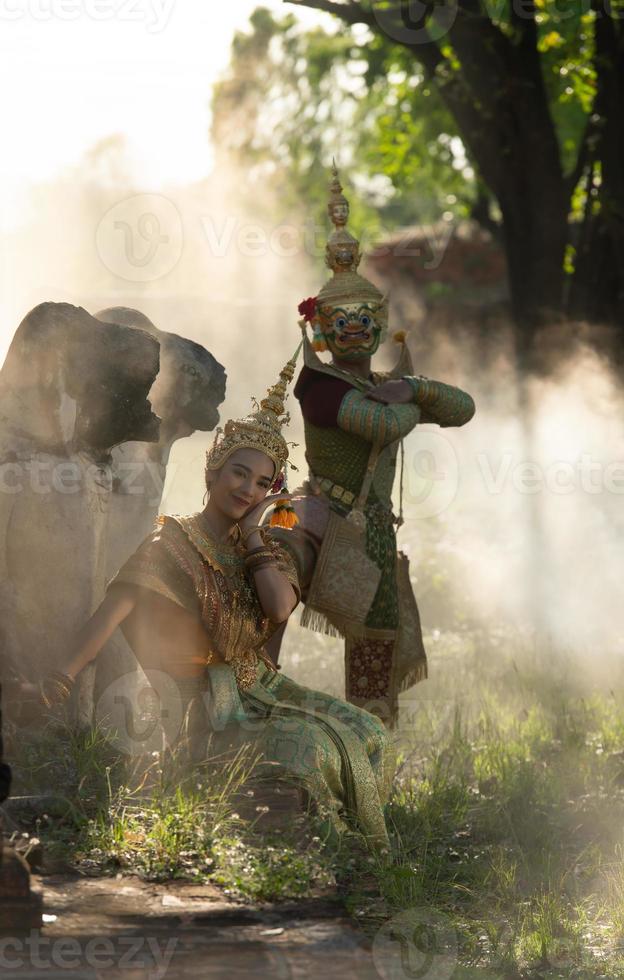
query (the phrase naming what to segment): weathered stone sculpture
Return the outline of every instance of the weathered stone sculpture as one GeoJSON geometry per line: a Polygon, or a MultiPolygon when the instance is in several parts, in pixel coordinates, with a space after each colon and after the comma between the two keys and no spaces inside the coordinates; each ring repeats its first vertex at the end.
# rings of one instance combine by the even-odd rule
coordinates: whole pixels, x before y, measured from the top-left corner
{"type": "Polygon", "coordinates": [[[159,509],[169,456],[174,442],[197,431],[211,431],[219,422],[218,408],[225,398],[226,373],[224,368],[203,346],[176,334],[160,330],[140,311],[124,307],[115,307],[100,311],[94,316],[103,323],[118,324],[148,332],[160,343],[160,371],[150,392],[151,405],[161,421],[159,440],[148,445],[145,441],[129,441],[115,447],[112,453],[114,482],[107,545],[107,576],[112,576],[151,530],[159,509]]]}
{"type": "MultiPolygon", "coordinates": [[[[195,430],[206,431],[214,429],[219,421],[219,407],[225,396],[226,374],[222,365],[202,346],[184,337],[157,329],[145,315],[135,309],[116,307],[101,311],[95,315],[101,322],[118,324],[150,332],[160,343],[160,371],[150,392],[152,407],[161,420],[159,441],[150,444],[133,440],[118,446],[112,450],[113,492],[111,496],[106,548],[106,577],[110,579],[150,532],[159,510],[171,448],[176,440],[191,435],[195,430]]],[[[94,697],[99,721],[116,720],[115,698],[131,696],[140,684],[136,661],[120,630],[116,632],[102,652],[96,663],[94,697]]]]}
{"type": "Polygon", "coordinates": [[[35,681],[52,668],[62,669],[71,655],[70,639],[101,598],[106,576],[106,548],[112,480],[112,448],[129,440],[157,441],[159,437],[159,420],[151,409],[148,395],[159,368],[159,342],[147,333],[120,325],[101,323],[82,308],[63,303],[44,303],[30,311],[18,328],[0,373],[0,613],[2,658],[24,676],[35,681]]]}

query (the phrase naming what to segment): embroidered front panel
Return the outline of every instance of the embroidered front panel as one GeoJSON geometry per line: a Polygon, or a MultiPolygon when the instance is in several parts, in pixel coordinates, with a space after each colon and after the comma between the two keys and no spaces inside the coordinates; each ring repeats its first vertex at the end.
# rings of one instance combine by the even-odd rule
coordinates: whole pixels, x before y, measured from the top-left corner
{"type": "Polygon", "coordinates": [[[388,700],[391,690],[394,641],[365,638],[361,639],[352,639],[349,644],[346,668],[347,672],[346,681],[347,698],[358,703],[388,700]]]}

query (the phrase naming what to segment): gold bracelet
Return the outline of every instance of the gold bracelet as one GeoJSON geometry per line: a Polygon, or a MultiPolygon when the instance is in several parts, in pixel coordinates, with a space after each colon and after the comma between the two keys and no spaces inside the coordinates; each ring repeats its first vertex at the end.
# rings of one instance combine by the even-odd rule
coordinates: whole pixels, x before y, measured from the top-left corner
{"type": "Polygon", "coordinates": [[[253,549],[247,552],[244,559],[246,561],[251,558],[257,555],[273,555],[273,552],[268,546],[264,545],[253,549]]]}
{"type": "Polygon", "coordinates": [[[246,544],[247,538],[257,531],[262,531],[264,526],[258,525],[251,528],[245,529],[247,530],[241,532],[241,542],[244,546],[246,544]]]}
{"type": "Polygon", "coordinates": [[[246,569],[251,572],[255,572],[262,567],[272,565],[277,566],[277,559],[273,556],[257,556],[252,562],[246,563],[246,569]]]}
{"type": "Polygon", "coordinates": [[[59,671],[53,671],[41,680],[40,685],[40,694],[45,706],[49,708],[54,704],[63,703],[70,697],[75,682],[67,675],[59,671]]]}
{"type": "Polygon", "coordinates": [[[255,575],[259,571],[265,568],[271,567],[275,563],[271,561],[264,561],[253,567],[249,569],[250,575],[255,575]]]}
{"type": "Polygon", "coordinates": [[[247,556],[244,560],[246,566],[253,564],[258,560],[277,560],[277,556],[273,552],[263,549],[247,556]]]}

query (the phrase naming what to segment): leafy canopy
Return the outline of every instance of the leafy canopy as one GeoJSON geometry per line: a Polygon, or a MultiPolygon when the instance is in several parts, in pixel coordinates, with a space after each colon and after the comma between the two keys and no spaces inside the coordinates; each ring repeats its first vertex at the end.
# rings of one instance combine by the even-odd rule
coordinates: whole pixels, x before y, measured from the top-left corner
{"type": "MultiPolygon", "coordinates": [[[[218,146],[247,170],[250,186],[267,183],[277,191],[284,215],[305,205],[307,213],[324,221],[328,165],[334,156],[359,189],[352,201],[354,229],[371,234],[400,225],[469,216],[478,202],[491,197],[474,160],[470,158],[441,93],[450,80],[463,83],[463,68],[445,35],[436,42],[441,57],[434,72],[427,71],[418,56],[418,46],[409,48],[361,23],[349,26],[329,15],[319,26],[304,29],[292,13],[278,18],[261,6],[252,15],[248,32],[238,32],[234,38],[229,73],[216,87],[213,99],[213,135],[218,146]]],[[[538,50],[559,143],[563,174],[573,173],[595,95],[594,38],[595,14],[584,0],[535,0],[538,50]]],[[[520,41],[519,28],[510,11],[509,0],[485,0],[480,12],[515,44],[520,41]]],[[[582,194],[572,200],[572,210],[580,214],[582,194]]],[[[376,4],[362,3],[361,8],[370,11],[376,4]]]]}

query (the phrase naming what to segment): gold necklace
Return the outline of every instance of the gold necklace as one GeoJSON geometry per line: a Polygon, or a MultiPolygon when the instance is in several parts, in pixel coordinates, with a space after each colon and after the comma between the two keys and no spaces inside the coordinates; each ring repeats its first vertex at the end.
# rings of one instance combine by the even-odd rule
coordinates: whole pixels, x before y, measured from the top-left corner
{"type": "Polygon", "coordinates": [[[361,375],[354,374],[346,369],[340,368],[333,364],[327,365],[330,369],[341,375],[345,376],[353,381],[357,384],[363,385],[371,388],[375,388],[375,382],[370,379],[363,378],[361,375]]]}
{"type": "Polygon", "coordinates": [[[211,537],[211,533],[201,511],[189,517],[177,517],[176,519],[201,555],[211,566],[220,570],[227,574],[231,574],[243,567],[244,559],[234,543],[226,542],[220,542],[211,537]]]}

